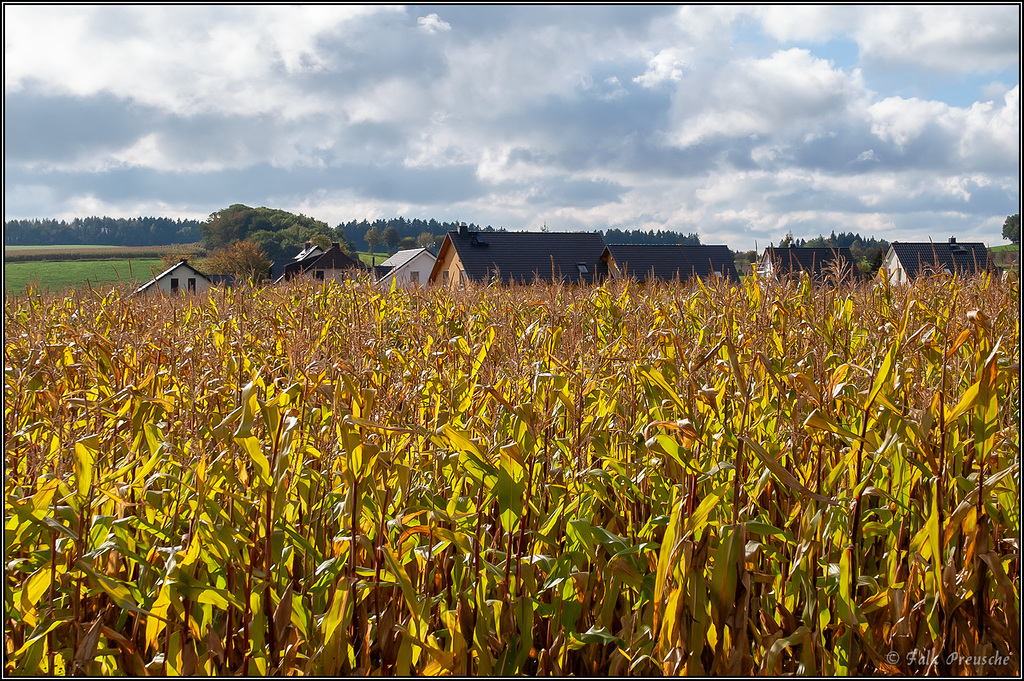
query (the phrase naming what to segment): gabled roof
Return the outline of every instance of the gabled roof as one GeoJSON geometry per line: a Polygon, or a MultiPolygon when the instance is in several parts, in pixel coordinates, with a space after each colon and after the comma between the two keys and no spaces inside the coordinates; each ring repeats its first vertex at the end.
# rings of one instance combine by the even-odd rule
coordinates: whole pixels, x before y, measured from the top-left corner
{"type": "Polygon", "coordinates": [[[144,291],[155,284],[160,280],[168,276],[176,270],[183,267],[187,268],[200,277],[209,280],[211,278],[204,274],[188,263],[187,259],[183,258],[177,263],[173,265],[136,289],[136,293],[144,291]]]}
{"type": "Polygon", "coordinates": [[[537,279],[549,281],[553,279],[573,283],[591,283],[605,279],[608,271],[607,263],[601,259],[606,248],[602,235],[598,233],[570,232],[472,232],[459,230],[448,232],[429,279],[435,280],[449,249],[454,249],[460,260],[465,273],[472,281],[485,282],[499,275],[502,282],[531,282],[537,279]]]}
{"type": "Polygon", "coordinates": [[[987,247],[981,242],[966,242],[960,243],[953,240],[948,242],[928,243],[920,242],[891,242],[890,247],[895,253],[908,277],[915,277],[931,267],[940,271],[947,270],[964,274],[975,274],[990,267],[990,261],[987,247]]]}
{"type": "Polygon", "coordinates": [[[284,278],[288,279],[302,272],[310,270],[325,270],[364,269],[362,263],[353,259],[340,249],[340,244],[335,243],[326,251],[318,254],[314,252],[303,259],[285,265],[284,278]]]}
{"type": "Polygon", "coordinates": [[[341,250],[339,244],[335,243],[333,246],[317,258],[310,265],[303,269],[363,269],[362,263],[356,260],[341,250]]]}
{"type": "Polygon", "coordinates": [[[620,271],[627,276],[633,277],[640,281],[645,281],[649,278],[665,281],[677,279],[684,280],[696,277],[707,279],[716,276],[716,271],[733,281],[738,281],[733,254],[726,245],[646,245],[628,244],[626,245],[609,245],[608,249],[620,271]]]}
{"type": "Polygon", "coordinates": [[[429,249],[423,248],[417,248],[415,249],[402,250],[397,252],[378,266],[383,267],[394,268],[396,269],[402,266],[420,254],[425,252],[430,253],[429,249]]]}
{"type": "Polygon", "coordinates": [[[403,269],[413,268],[416,260],[421,260],[421,267],[429,261],[431,269],[436,262],[436,258],[430,250],[425,248],[417,248],[398,252],[389,258],[383,263],[374,267],[375,278],[377,282],[382,282],[389,277],[399,278],[403,269]]]}
{"type": "Polygon", "coordinates": [[[316,255],[323,254],[325,251],[321,248],[308,242],[307,241],[305,247],[296,255],[291,259],[295,261],[302,261],[309,257],[316,255]]]}
{"type": "Polygon", "coordinates": [[[850,249],[846,247],[787,247],[783,248],[775,247],[767,247],[762,256],[762,262],[770,259],[776,275],[784,275],[796,272],[805,271],[813,277],[820,277],[838,265],[841,273],[859,277],[860,273],[850,249]]]}

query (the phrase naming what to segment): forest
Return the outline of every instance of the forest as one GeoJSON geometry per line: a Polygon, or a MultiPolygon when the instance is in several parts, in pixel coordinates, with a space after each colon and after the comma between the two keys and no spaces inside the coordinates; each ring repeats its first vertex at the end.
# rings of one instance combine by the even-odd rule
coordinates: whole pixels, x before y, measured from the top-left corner
{"type": "Polygon", "coordinates": [[[4,246],[23,245],[98,245],[121,246],[153,246],[195,242],[199,240],[202,221],[160,217],[114,218],[104,217],[75,218],[70,221],[52,219],[12,220],[4,222],[4,246]]]}

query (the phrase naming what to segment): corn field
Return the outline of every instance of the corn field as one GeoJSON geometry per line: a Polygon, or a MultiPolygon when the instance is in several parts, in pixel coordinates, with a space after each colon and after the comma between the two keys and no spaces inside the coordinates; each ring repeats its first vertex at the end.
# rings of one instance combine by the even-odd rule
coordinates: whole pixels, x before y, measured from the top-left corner
{"type": "Polygon", "coordinates": [[[748,278],[742,283],[553,285],[382,291],[367,281],[215,291],[204,297],[134,298],[121,289],[5,298],[4,323],[4,672],[8,675],[782,675],[1020,675],[1019,283],[1014,279],[937,277],[897,288],[883,281],[845,286],[748,278]]]}

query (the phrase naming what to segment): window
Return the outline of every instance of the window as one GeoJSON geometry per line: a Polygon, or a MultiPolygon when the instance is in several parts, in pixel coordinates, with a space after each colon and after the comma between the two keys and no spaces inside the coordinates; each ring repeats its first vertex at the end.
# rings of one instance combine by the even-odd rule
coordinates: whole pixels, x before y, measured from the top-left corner
{"type": "Polygon", "coordinates": [[[446,270],[442,272],[442,283],[445,285],[449,284],[450,272],[446,270]]]}
{"type": "Polygon", "coordinates": [[[410,271],[410,281],[413,283],[418,285],[420,282],[420,273],[417,271],[410,271]]]}
{"type": "Polygon", "coordinates": [[[460,286],[464,287],[466,283],[466,279],[465,274],[463,270],[459,270],[459,282],[460,286]]]}
{"type": "Polygon", "coordinates": [[[580,274],[588,274],[589,272],[588,268],[586,264],[582,262],[578,262],[580,263],[577,263],[577,267],[580,274]]]}
{"type": "Polygon", "coordinates": [[[325,272],[322,270],[316,270],[315,273],[315,278],[318,280],[323,281],[325,277],[325,272]]]}
{"type": "Polygon", "coordinates": [[[187,288],[190,293],[195,293],[197,286],[196,278],[188,278],[187,283],[187,288]]]}
{"type": "Polygon", "coordinates": [[[170,288],[171,292],[178,292],[179,288],[179,280],[176,278],[170,278],[170,288]]]}

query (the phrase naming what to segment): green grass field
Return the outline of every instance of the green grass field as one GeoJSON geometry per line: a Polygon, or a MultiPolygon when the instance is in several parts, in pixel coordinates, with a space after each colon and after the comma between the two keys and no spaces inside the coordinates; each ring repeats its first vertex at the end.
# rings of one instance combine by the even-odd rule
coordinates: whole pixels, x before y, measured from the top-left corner
{"type": "Polygon", "coordinates": [[[4,263],[4,284],[5,294],[21,295],[29,285],[34,286],[43,291],[56,291],[63,288],[85,286],[87,281],[96,286],[124,281],[145,282],[165,268],[160,258],[137,258],[129,259],[21,262],[4,263]]]}
{"type": "Polygon", "coordinates": [[[359,258],[364,264],[371,265],[379,265],[381,264],[390,257],[387,251],[379,252],[375,252],[372,257],[372,262],[371,259],[371,255],[367,252],[359,251],[361,252],[357,252],[359,258]]]}

